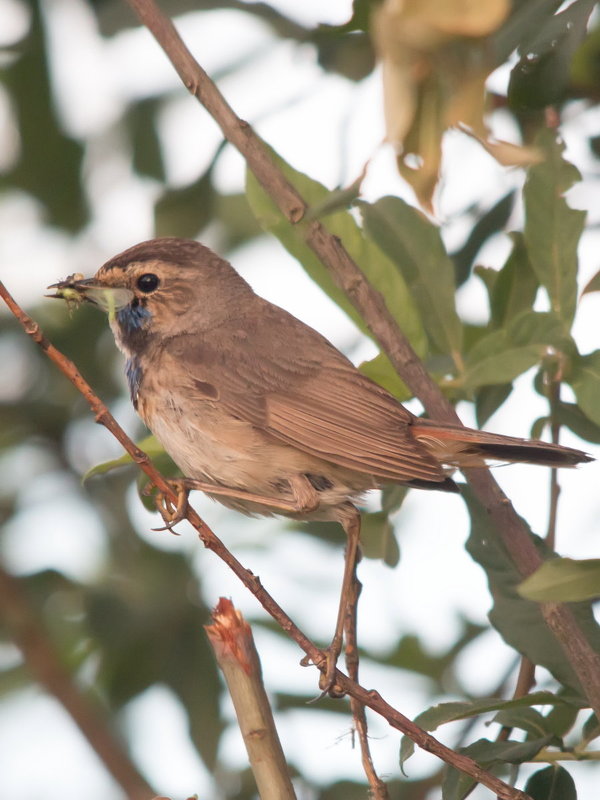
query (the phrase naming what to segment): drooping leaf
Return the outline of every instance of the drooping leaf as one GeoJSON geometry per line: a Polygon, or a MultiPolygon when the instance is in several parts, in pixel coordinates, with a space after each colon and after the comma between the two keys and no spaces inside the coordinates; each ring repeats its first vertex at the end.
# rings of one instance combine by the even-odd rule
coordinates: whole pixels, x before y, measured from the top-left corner
{"type": "Polygon", "coordinates": [[[455,266],[456,282],[458,286],[462,285],[469,277],[473,263],[481,247],[495,234],[503,230],[509,218],[514,202],[514,192],[511,191],[494,204],[488,211],[478,216],[465,242],[460,249],[452,253],[451,257],[455,266]]]}
{"type": "Polygon", "coordinates": [[[482,429],[489,419],[508,397],[512,390],[512,383],[505,384],[485,385],[478,389],[475,396],[475,408],[477,424],[482,429]]]}
{"type": "MultiPolygon", "coordinates": [[[[485,739],[481,739],[466,747],[460,748],[459,752],[472,758],[485,768],[489,770],[497,766],[509,764],[519,764],[532,759],[544,747],[554,738],[550,735],[545,737],[530,739],[524,742],[506,741],[493,742],[485,739]]],[[[442,800],[462,800],[468,795],[475,784],[475,780],[470,776],[452,767],[450,767],[442,787],[442,800]]]]}
{"type": "Polygon", "coordinates": [[[386,389],[400,401],[408,400],[412,395],[404,383],[401,379],[385,353],[380,353],[374,358],[360,364],[359,369],[362,373],[386,389]]]}
{"type": "Polygon", "coordinates": [[[600,559],[575,560],[568,558],[555,558],[543,563],[541,567],[524,581],[518,588],[519,594],[527,599],[539,602],[574,602],[596,598],[600,595],[600,559]]]}
{"type": "MultiPolygon", "coordinates": [[[[414,720],[418,725],[428,731],[434,731],[441,725],[446,723],[469,718],[494,711],[509,710],[536,706],[569,704],[569,698],[546,691],[539,691],[511,700],[495,697],[490,697],[469,701],[445,702],[429,708],[419,714],[414,720]]],[[[414,745],[408,737],[403,737],[401,747],[401,764],[414,752],[414,745]]]]}
{"type": "Polygon", "coordinates": [[[133,156],[133,166],[137,173],[161,181],[165,181],[165,172],[160,141],[157,129],[157,113],[160,108],[160,101],[153,97],[140,100],[129,108],[126,117],[132,142],[133,156]]]}
{"type": "Polygon", "coordinates": [[[47,36],[44,26],[43,2],[34,0],[27,5],[31,15],[31,26],[28,34],[19,44],[19,54],[13,63],[3,66],[3,82],[10,95],[20,135],[20,151],[17,163],[0,176],[0,189],[16,187],[33,196],[44,207],[49,223],[73,232],[79,230],[87,221],[89,214],[88,203],[80,181],[83,156],[83,146],[63,130],[53,99],[49,77],[47,36]]]}
{"type": "MultiPolygon", "coordinates": [[[[471,530],[467,545],[468,552],[485,570],[493,600],[493,606],[489,616],[491,622],[508,644],[527,657],[534,663],[546,667],[560,683],[576,694],[583,696],[579,681],[566,655],[545,623],[539,605],[522,597],[518,591],[522,577],[502,544],[501,533],[495,529],[492,521],[469,487],[465,487],[463,493],[471,519],[471,530]]],[[[594,618],[590,604],[584,602],[571,605],[571,610],[578,626],[594,651],[600,653],[600,629],[594,618]]],[[[545,558],[552,558],[553,554],[538,537],[533,537],[536,546],[545,558]]]]}
{"type": "Polygon", "coordinates": [[[533,738],[541,737],[555,732],[548,730],[547,723],[547,719],[540,712],[533,708],[529,707],[520,707],[500,710],[493,718],[491,722],[510,728],[516,728],[523,730],[533,738]]]}
{"type": "Polygon", "coordinates": [[[528,778],[524,791],[534,800],[577,800],[577,792],[575,783],[571,775],[564,767],[555,764],[546,767],[536,772],[528,778]]]}
{"type": "Polygon", "coordinates": [[[361,203],[360,208],[366,231],[386,254],[402,274],[411,290],[419,309],[423,323],[433,343],[440,352],[454,354],[458,359],[462,348],[462,326],[455,307],[455,281],[453,264],[445,249],[438,228],[430,222],[418,211],[399,198],[385,196],[373,204],[361,203]]]}
{"type": "Polygon", "coordinates": [[[596,424],[600,426],[600,349],[592,353],[575,359],[572,370],[567,379],[574,391],[579,406],[586,416],[596,424]]]}
{"type": "Polygon", "coordinates": [[[530,167],[524,189],[525,217],[524,237],[532,267],[539,281],[547,290],[552,308],[570,327],[575,313],[577,295],[577,285],[576,280],[578,263],[577,248],[585,222],[586,214],[569,206],[564,196],[568,189],[582,178],[576,167],[563,158],[564,145],[556,136],[556,132],[546,129],[540,133],[537,142],[546,155],[544,163],[530,167]]]}
{"type": "Polygon", "coordinates": [[[588,282],[582,291],[582,295],[589,293],[600,291],[600,271],[598,271],[588,282]]]}
{"type": "MultiPolygon", "coordinates": [[[[104,474],[117,468],[128,465],[133,463],[133,459],[128,453],[124,453],[123,455],[115,459],[100,463],[90,468],[82,477],[82,482],[86,482],[90,478],[96,475],[104,474]]],[[[152,459],[164,454],[164,449],[154,435],[149,435],[135,444],[142,450],[152,459]]]]}
{"type": "Polygon", "coordinates": [[[514,233],[510,235],[513,240],[513,248],[505,264],[499,272],[490,293],[491,322],[493,327],[500,328],[521,312],[532,309],[539,283],[532,269],[522,233],[514,233]]]}
{"type": "MultiPolygon", "coordinates": [[[[339,237],[364,274],[369,283],[383,295],[390,311],[418,354],[424,355],[426,348],[426,339],[419,314],[402,276],[378,246],[364,234],[348,211],[343,210],[330,214],[322,222],[329,232],[339,237]]],[[[337,286],[329,272],[305,242],[305,226],[312,223],[290,224],[261,187],[251,172],[247,172],[247,198],[262,228],[275,234],[292,255],[297,258],[309,275],[348,315],[363,332],[370,334],[360,316],[344,292],[337,286]]],[[[294,169],[271,151],[271,156],[284,172],[287,178],[311,207],[320,205],[328,195],[328,191],[323,185],[294,169]]]]}
{"type": "Polygon", "coordinates": [[[361,548],[366,558],[381,559],[389,566],[393,567],[397,565],[400,557],[400,551],[393,527],[388,518],[387,514],[383,512],[375,512],[361,515],[361,548]]]}
{"type": "Polygon", "coordinates": [[[510,106],[515,109],[539,109],[559,103],[563,100],[570,81],[571,64],[574,53],[585,36],[589,16],[596,4],[596,0],[576,0],[563,11],[550,17],[538,29],[533,36],[527,36],[522,39],[519,49],[520,59],[511,72],[508,90],[508,98],[510,106]]]}

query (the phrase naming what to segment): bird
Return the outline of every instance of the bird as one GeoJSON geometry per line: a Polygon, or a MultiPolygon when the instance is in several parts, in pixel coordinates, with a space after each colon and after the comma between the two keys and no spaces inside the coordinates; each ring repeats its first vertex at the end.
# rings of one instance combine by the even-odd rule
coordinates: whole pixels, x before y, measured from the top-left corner
{"type": "MultiPolygon", "coordinates": [[[[182,492],[198,488],[230,508],[251,515],[282,515],[303,520],[337,521],[348,535],[342,598],[349,590],[359,553],[360,527],[359,505],[367,491],[393,484],[428,490],[459,491],[451,475],[455,468],[484,466],[488,459],[568,468],[593,459],[584,452],[570,447],[486,432],[416,416],[381,386],[364,375],[326,338],[281,308],[258,296],[230,263],[195,240],[165,237],[139,243],[108,260],[90,280],[78,274],[51,286],[58,298],[90,302],[109,312],[109,321],[117,345],[125,357],[125,371],[134,408],[185,476],[177,485],[182,492]]],[[[346,606],[341,601],[324,684],[331,685],[341,647],[346,606]]]]}

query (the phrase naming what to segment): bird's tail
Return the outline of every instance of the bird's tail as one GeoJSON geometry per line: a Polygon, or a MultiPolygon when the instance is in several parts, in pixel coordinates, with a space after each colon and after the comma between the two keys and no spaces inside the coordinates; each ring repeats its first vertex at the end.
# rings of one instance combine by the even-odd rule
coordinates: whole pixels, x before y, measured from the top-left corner
{"type": "Polygon", "coordinates": [[[457,468],[482,466],[488,459],[506,463],[525,463],[555,467],[572,467],[580,463],[592,461],[592,457],[580,450],[540,441],[500,435],[463,427],[450,425],[419,418],[415,420],[411,428],[413,435],[441,463],[457,468]]]}

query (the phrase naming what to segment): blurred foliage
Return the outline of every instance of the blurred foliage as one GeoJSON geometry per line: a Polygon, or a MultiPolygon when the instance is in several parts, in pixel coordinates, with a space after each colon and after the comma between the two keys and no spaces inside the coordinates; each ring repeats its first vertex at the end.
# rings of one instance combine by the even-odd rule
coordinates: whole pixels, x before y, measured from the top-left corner
{"type": "MultiPolygon", "coordinates": [[[[474,38],[464,29],[436,34],[434,48],[416,54],[413,40],[409,62],[427,66],[410,90],[418,95],[404,116],[406,154],[428,145],[431,160],[420,196],[428,203],[438,174],[442,130],[467,116],[487,136],[485,113],[495,106],[510,116],[523,141],[545,155],[529,169],[524,191],[511,190],[498,199],[484,186],[480,202],[461,211],[466,231],[463,244],[449,254],[438,226],[403,199],[389,196],[369,204],[359,199],[359,184],[334,192],[274,156],[328,229],[342,240],[379,292],[450,399],[471,402],[482,425],[512,394],[513,380],[534,367],[536,390],[545,397],[557,372],[574,394],[532,424],[537,436],[549,425],[565,426],[589,443],[600,444],[600,350],[582,354],[570,330],[579,302],[577,248],[586,218],[571,207],[564,195],[582,176],[566,158],[558,131],[544,127],[545,116],[559,121],[566,108],[573,115],[573,99],[592,107],[599,99],[600,28],[586,29],[594,2],[578,0],[559,13],[560,1],[518,0],[498,6],[497,18],[474,38]],[[471,280],[484,282],[490,313],[483,324],[466,323],[457,310],[456,289],[471,280]],[[514,221],[514,208],[523,202],[524,228],[510,231],[511,251],[499,270],[478,263],[481,248],[514,221]],[[507,97],[482,97],[483,77],[516,51],[507,97]],[[468,77],[473,79],[460,97],[453,89],[468,77]],[[549,300],[546,312],[534,304],[543,295],[549,300]]],[[[254,785],[249,772],[232,773],[219,748],[228,721],[219,680],[202,628],[209,615],[202,599],[202,579],[187,556],[167,554],[144,543],[135,531],[124,496],[134,476],[131,468],[112,471],[117,461],[105,447],[94,449],[89,411],[79,395],[22,334],[12,319],[0,316],[0,349],[10,353],[0,408],[0,512],[5,523],[19,522],[28,483],[42,475],[62,476],[69,485],[60,501],[84,503],[102,524],[104,552],[95,574],[79,583],[56,571],[44,570],[21,577],[36,613],[77,682],[88,683],[117,721],[128,703],[154,685],[168,686],[188,713],[191,742],[215,778],[215,796],[254,797],[254,785]],[[79,481],[93,462],[104,461],[83,485],[79,481]]],[[[511,702],[506,697],[471,698],[461,676],[461,658],[484,629],[466,620],[445,652],[431,652],[416,633],[404,633],[382,655],[362,654],[402,676],[408,671],[425,679],[431,706],[418,720],[431,730],[450,721],[464,721],[453,742],[504,776],[533,757],[586,757],[586,746],[599,734],[596,717],[578,723],[582,695],[565,656],[548,634],[536,604],[517,593],[520,576],[490,533],[484,511],[466,494],[472,527],[468,550],[486,573],[494,600],[491,623],[511,646],[551,671],[548,690],[511,702]],[[510,741],[463,741],[479,717],[514,730],[510,741]],[[460,696],[461,702],[438,704],[447,695],[460,696]]],[[[17,152],[0,177],[5,198],[25,193],[43,210],[44,224],[66,236],[81,236],[92,225],[86,158],[100,130],[79,139],[67,130],[59,107],[60,81],[50,66],[48,17],[54,8],[28,0],[29,26],[24,38],[4,46],[0,75],[18,136],[17,152]]],[[[218,146],[205,170],[177,187],[168,182],[160,117],[173,93],[166,92],[128,100],[118,123],[132,171],[156,186],[155,223],[157,235],[199,236],[209,229],[225,253],[257,238],[263,228],[278,237],[318,284],[370,336],[365,324],[302,240],[302,225],[290,228],[250,174],[246,195],[222,193],[214,176],[224,147],[218,146]]],[[[356,0],[347,24],[306,27],[267,3],[236,0],[163,0],[161,8],[172,15],[226,10],[257,19],[276,37],[310,49],[320,69],[356,82],[372,73],[375,61],[369,30],[374,0],[356,0]]],[[[78,313],[68,317],[62,307],[45,305],[33,311],[51,340],[76,363],[110,407],[120,404],[124,393],[111,337],[100,315],[78,313]]],[[[364,516],[364,554],[394,566],[400,557],[394,522],[408,490],[392,486],[383,493],[382,509],[364,516]]],[[[440,771],[419,780],[390,780],[390,795],[406,800],[439,797],[442,780],[445,799],[465,797],[473,787],[462,775],[440,771]]],[[[554,765],[538,769],[524,787],[535,800],[570,800],[578,795],[568,769],[554,765]]],[[[581,570],[592,570],[585,591],[567,599],[597,596],[598,565],[570,565],[568,574],[552,559],[553,579],[539,578],[545,599],[559,599],[566,583],[581,590],[581,570]]],[[[95,0],[89,3],[103,37],[113,37],[136,22],[121,0],[95,0]]],[[[383,353],[360,368],[403,400],[410,395],[383,353]]],[[[363,783],[342,782],[306,788],[311,797],[334,800],[366,796],[363,783]]],[[[31,680],[22,662],[0,671],[0,692],[8,698],[31,680]]],[[[600,650],[598,632],[589,603],[580,602],[573,609],[594,649],[600,650]]],[[[273,699],[279,712],[307,708],[308,696],[281,692],[273,699]]],[[[340,545],[342,537],[335,525],[310,525],[306,533],[340,545]]],[[[348,715],[346,704],[326,698],[314,707],[320,711],[348,715]]],[[[598,156],[600,136],[580,131],[580,136],[598,156]]],[[[588,294],[600,290],[599,272],[586,286],[588,294]]],[[[232,52],[230,74],[245,69],[232,52]]],[[[405,740],[400,757],[404,763],[413,747],[405,740]]],[[[432,21],[432,2],[417,10],[432,21]]],[[[10,631],[0,626],[3,641],[10,641],[10,631]]],[[[447,4],[456,17],[460,3],[447,4]]],[[[499,677],[499,694],[507,682],[499,677]]]]}

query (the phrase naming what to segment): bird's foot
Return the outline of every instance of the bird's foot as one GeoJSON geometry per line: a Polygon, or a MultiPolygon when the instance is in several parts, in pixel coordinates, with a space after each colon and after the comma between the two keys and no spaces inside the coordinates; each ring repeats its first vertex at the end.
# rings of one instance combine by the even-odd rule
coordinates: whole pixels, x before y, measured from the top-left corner
{"type": "MultiPolygon", "coordinates": [[[[167,481],[177,494],[177,502],[174,504],[170,498],[160,491],[157,491],[154,496],[155,504],[157,509],[166,525],[151,529],[154,531],[161,531],[168,530],[177,535],[176,531],[173,530],[174,526],[186,518],[188,506],[188,497],[190,489],[186,484],[185,479],[174,479],[167,481]]],[[[150,494],[153,488],[150,484],[150,487],[144,490],[144,494],[150,494]]]]}

